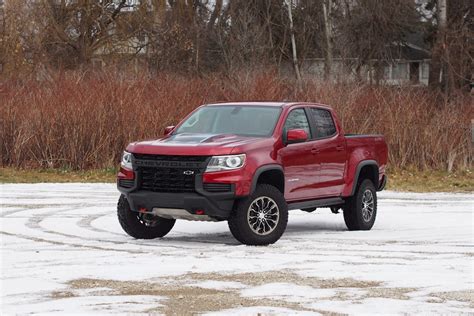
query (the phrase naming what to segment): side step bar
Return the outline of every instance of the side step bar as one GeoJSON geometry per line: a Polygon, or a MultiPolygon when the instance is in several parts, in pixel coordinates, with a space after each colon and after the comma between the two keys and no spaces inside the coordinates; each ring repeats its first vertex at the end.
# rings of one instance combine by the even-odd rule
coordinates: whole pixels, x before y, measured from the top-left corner
{"type": "Polygon", "coordinates": [[[318,207],[327,207],[331,206],[344,204],[345,201],[341,198],[337,197],[339,198],[328,198],[313,200],[306,201],[300,202],[288,203],[288,209],[290,210],[307,208],[318,207]]]}

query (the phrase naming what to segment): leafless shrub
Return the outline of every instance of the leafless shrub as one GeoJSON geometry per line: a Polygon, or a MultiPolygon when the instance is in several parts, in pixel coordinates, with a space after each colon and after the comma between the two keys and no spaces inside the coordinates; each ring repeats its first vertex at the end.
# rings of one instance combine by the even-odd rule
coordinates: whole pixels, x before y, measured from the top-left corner
{"type": "Polygon", "coordinates": [[[390,148],[390,166],[398,168],[415,167],[422,169],[462,169],[472,167],[472,151],[469,128],[472,111],[469,98],[461,95],[450,99],[447,104],[438,101],[438,97],[422,89],[409,88],[395,89],[349,85],[335,85],[313,81],[304,81],[302,89],[296,89],[294,83],[280,78],[273,72],[260,73],[238,73],[231,78],[215,75],[204,78],[188,78],[172,75],[124,77],[113,73],[89,74],[85,76],[76,72],[71,74],[53,73],[50,81],[40,82],[32,80],[7,82],[0,86],[0,128],[1,166],[26,167],[47,167],[80,169],[110,167],[115,166],[126,143],[136,140],[160,137],[164,126],[175,124],[187,113],[197,106],[207,102],[234,100],[287,100],[312,101],[330,104],[337,109],[347,133],[384,133],[390,148]]]}

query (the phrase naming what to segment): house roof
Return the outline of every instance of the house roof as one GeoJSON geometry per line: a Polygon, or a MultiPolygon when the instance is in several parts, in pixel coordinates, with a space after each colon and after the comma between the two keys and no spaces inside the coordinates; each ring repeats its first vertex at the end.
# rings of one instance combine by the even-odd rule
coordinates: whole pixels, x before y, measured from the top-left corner
{"type": "Polygon", "coordinates": [[[430,59],[431,57],[429,52],[419,47],[413,45],[409,43],[405,43],[407,44],[401,44],[397,46],[392,47],[391,50],[391,57],[392,59],[415,60],[421,60],[430,59]]]}
{"type": "Polygon", "coordinates": [[[422,33],[411,33],[406,35],[402,43],[395,44],[392,50],[392,58],[396,59],[415,60],[422,60],[431,58],[429,47],[425,41],[422,33]]]}
{"type": "MultiPolygon", "coordinates": [[[[393,43],[388,51],[389,56],[386,57],[395,60],[399,59],[403,60],[418,61],[429,59],[431,58],[431,52],[428,44],[424,41],[424,37],[422,33],[411,33],[406,35],[402,41],[393,43]]],[[[323,56],[305,58],[305,60],[323,60],[323,56]]],[[[357,59],[357,56],[346,56],[347,59],[357,59]]],[[[341,56],[338,56],[336,52],[335,60],[341,59],[341,56]]]]}

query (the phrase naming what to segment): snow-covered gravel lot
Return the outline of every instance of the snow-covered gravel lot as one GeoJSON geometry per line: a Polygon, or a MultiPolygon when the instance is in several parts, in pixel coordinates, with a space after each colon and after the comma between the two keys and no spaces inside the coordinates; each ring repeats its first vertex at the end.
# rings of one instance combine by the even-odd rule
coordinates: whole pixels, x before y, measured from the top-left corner
{"type": "Polygon", "coordinates": [[[1,184],[1,314],[56,313],[60,315],[74,313],[127,314],[140,313],[187,314],[205,313],[222,314],[313,314],[333,312],[340,313],[474,313],[473,266],[474,245],[473,226],[474,196],[467,194],[421,194],[386,192],[379,193],[379,213],[373,230],[364,232],[347,232],[341,214],[334,215],[327,209],[319,209],[314,213],[291,211],[287,230],[280,241],[270,247],[250,247],[237,244],[228,230],[226,222],[210,223],[178,221],[171,233],[166,238],[146,241],[129,238],[121,229],[116,219],[115,206],[119,195],[113,184],[1,184]]]}

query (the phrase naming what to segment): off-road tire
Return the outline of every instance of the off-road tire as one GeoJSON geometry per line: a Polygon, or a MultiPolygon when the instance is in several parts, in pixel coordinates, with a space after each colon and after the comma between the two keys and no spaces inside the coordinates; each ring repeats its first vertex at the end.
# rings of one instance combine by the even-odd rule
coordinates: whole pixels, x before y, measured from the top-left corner
{"type": "Polygon", "coordinates": [[[173,227],[175,223],[175,219],[156,218],[156,224],[153,226],[148,226],[144,224],[144,222],[139,219],[139,213],[131,210],[128,202],[124,195],[121,195],[118,202],[117,209],[117,213],[119,222],[124,231],[129,235],[135,238],[140,239],[152,239],[160,237],[163,237],[170,232],[173,227]]]}
{"type": "Polygon", "coordinates": [[[247,197],[235,202],[234,208],[228,221],[229,228],[233,236],[242,243],[248,245],[267,245],[275,243],[282,235],[286,229],[288,218],[288,207],[283,195],[276,187],[266,184],[259,184],[253,193],[247,197]],[[278,220],[271,232],[266,235],[261,235],[255,232],[251,227],[248,215],[250,206],[259,198],[268,198],[277,204],[278,220]]]}
{"type": "Polygon", "coordinates": [[[343,210],[344,220],[348,229],[352,231],[357,230],[370,230],[373,226],[376,218],[377,210],[377,199],[375,186],[371,180],[365,179],[359,183],[355,195],[348,199],[345,204],[343,210]],[[373,199],[373,211],[371,217],[368,221],[363,218],[363,199],[365,191],[370,191],[372,195],[373,199]]]}

